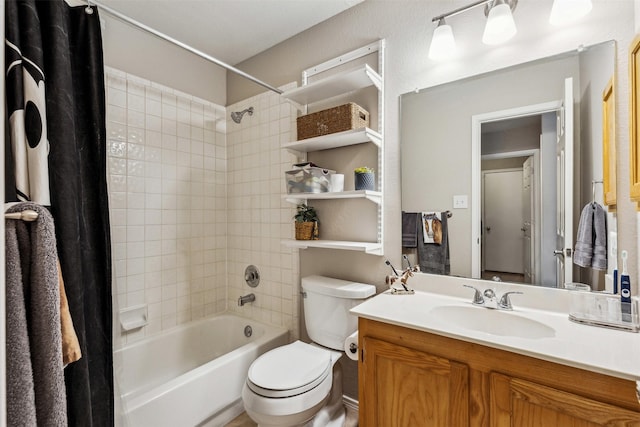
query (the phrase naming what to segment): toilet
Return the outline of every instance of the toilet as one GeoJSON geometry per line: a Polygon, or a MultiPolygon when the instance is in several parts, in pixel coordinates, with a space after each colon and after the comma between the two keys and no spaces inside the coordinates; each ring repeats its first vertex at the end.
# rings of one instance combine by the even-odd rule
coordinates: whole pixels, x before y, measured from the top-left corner
{"type": "Polygon", "coordinates": [[[264,353],[251,364],[242,392],[243,404],[248,415],[261,427],[279,426],[284,427],[343,427],[345,420],[345,410],[342,400],[342,372],[338,361],[343,354],[345,339],[357,330],[357,317],[350,314],[348,310],[375,294],[375,286],[320,276],[309,276],[302,278],[304,313],[307,332],[313,344],[296,341],[264,353]]]}

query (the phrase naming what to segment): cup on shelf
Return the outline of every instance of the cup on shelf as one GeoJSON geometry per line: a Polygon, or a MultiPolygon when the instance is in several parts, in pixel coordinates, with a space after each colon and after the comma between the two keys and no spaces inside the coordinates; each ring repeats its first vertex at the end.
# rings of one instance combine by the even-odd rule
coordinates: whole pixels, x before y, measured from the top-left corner
{"type": "Polygon", "coordinates": [[[342,174],[332,174],[330,178],[331,182],[331,192],[340,192],[344,191],[344,175],[342,174]]]}

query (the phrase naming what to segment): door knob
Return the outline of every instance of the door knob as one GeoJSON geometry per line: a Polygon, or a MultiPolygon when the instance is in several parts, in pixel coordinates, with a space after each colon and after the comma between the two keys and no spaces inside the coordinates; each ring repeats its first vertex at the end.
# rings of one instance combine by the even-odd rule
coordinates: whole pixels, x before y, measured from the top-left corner
{"type": "Polygon", "coordinates": [[[562,250],[554,250],[554,255],[559,255],[563,257],[564,259],[564,251],[562,250]]]}

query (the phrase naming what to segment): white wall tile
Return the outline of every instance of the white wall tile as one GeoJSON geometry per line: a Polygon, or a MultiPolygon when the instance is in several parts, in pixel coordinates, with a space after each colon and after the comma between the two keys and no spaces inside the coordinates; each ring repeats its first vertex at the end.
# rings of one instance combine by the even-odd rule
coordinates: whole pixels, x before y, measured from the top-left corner
{"type": "Polygon", "coordinates": [[[298,253],[281,246],[280,239],[292,237],[291,220],[295,207],[281,200],[282,174],[294,160],[293,156],[282,152],[279,145],[288,141],[295,124],[296,110],[273,93],[265,93],[226,109],[155,83],[108,68],[107,73],[109,187],[111,207],[115,286],[118,307],[144,303],[148,304],[149,324],[136,334],[127,334],[127,342],[156,334],[180,324],[228,309],[257,320],[288,327],[294,339],[298,337],[298,253]],[[242,278],[247,264],[256,264],[264,274],[263,285],[250,291],[242,278]],[[238,111],[252,105],[256,108],[254,116],[245,116],[239,125],[230,121],[226,111],[238,111]],[[237,308],[237,297],[250,292],[257,293],[257,302],[237,308]]]}
{"type": "MultiPolygon", "coordinates": [[[[224,148],[216,145],[214,151],[204,145],[204,155],[217,157],[215,170],[226,169],[228,188],[227,206],[229,266],[227,287],[220,292],[226,294],[228,309],[253,319],[284,326],[290,330],[293,338],[298,337],[297,312],[297,301],[293,297],[293,284],[298,282],[297,270],[298,254],[281,245],[280,240],[292,237],[291,219],[296,206],[282,201],[283,181],[283,171],[290,169],[290,164],[284,168],[281,159],[281,142],[289,142],[289,133],[295,124],[296,111],[290,105],[271,93],[266,93],[228,107],[226,111],[240,111],[252,105],[255,111],[253,116],[245,115],[240,125],[226,118],[227,144],[224,148]],[[249,264],[256,264],[261,271],[263,280],[258,288],[250,289],[243,280],[244,268],[249,264]],[[256,293],[256,302],[240,307],[235,303],[238,297],[250,292],[256,293]]],[[[287,156],[287,163],[295,161],[292,157],[287,156]]]]}
{"type": "MultiPolygon", "coordinates": [[[[114,285],[119,308],[142,303],[148,304],[149,324],[136,333],[126,335],[126,342],[131,342],[203,316],[213,308],[226,309],[226,293],[221,293],[217,302],[215,293],[206,311],[204,305],[194,311],[191,300],[203,301],[205,291],[221,283],[226,287],[226,250],[211,252],[207,262],[220,265],[220,269],[204,268],[203,235],[216,235],[217,230],[226,243],[226,215],[215,215],[216,203],[205,203],[205,199],[214,197],[225,198],[226,192],[224,186],[209,188],[219,194],[204,194],[204,176],[216,177],[215,162],[204,163],[204,109],[212,118],[217,110],[224,111],[224,107],[214,105],[155,83],[109,68],[107,74],[108,169],[114,263],[114,285]],[[199,229],[194,232],[191,228],[192,221],[197,221],[199,229]],[[194,205],[198,211],[193,216],[190,210],[194,205]],[[212,271],[223,275],[214,278],[212,271]],[[193,162],[199,171],[193,172],[193,162]]],[[[223,134],[219,139],[220,145],[225,143],[223,134]]],[[[215,136],[208,135],[212,142],[216,141],[215,136]]]]}

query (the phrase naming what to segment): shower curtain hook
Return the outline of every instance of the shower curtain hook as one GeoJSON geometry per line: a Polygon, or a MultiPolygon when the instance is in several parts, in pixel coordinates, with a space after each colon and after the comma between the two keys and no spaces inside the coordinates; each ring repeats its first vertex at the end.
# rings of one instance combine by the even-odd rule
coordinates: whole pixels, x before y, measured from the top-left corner
{"type": "Polygon", "coordinates": [[[94,13],[91,2],[90,0],[88,2],[87,0],[87,5],[85,9],[85,13],[90,15],[94,13]]]}

